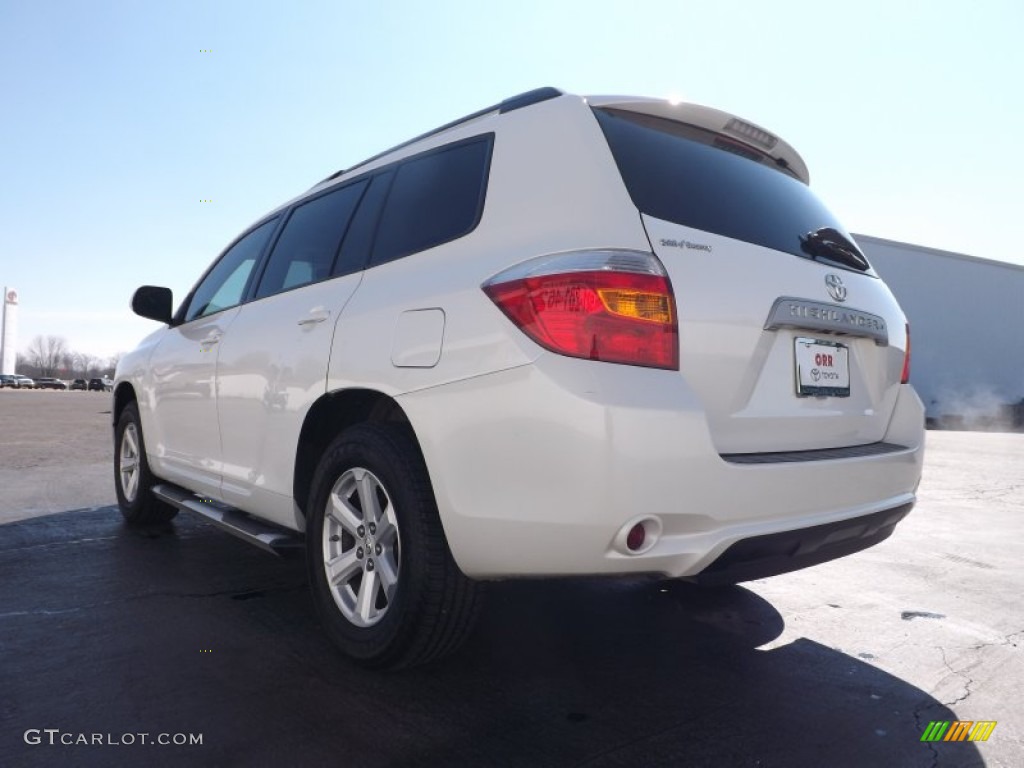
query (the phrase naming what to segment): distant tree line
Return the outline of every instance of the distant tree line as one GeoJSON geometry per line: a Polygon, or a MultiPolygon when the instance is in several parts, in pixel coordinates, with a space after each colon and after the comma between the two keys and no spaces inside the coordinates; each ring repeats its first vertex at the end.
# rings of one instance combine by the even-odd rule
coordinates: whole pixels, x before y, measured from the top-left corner
{"type": "Polygon", "coordinates": [[[120,356],[100,357],[70,350],[66,339],[59,336],[35,336],[26,353],[17,355],[17,370],[20,374],[32,377],[49,377],[63,379],[112,377],[120,356]]]}

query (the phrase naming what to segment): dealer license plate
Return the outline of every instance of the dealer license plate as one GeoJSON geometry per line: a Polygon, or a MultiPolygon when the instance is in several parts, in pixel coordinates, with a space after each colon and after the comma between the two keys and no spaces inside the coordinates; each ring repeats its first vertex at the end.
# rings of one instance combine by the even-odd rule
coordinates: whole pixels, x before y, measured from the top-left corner
{"type": "Polygon", "coordinates": [[[808,338],[795,338],[796,394],[802,397],[813,396],[848,397],[850,392],[849,350],[847,346],[839,343],[808,338]]]}

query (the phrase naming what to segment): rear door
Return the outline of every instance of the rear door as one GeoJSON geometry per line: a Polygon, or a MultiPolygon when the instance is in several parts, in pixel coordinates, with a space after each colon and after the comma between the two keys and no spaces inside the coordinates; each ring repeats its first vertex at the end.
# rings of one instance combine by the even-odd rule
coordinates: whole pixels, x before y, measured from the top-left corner
{"type": "Polygon", "coordinates": [[[905,342],[905,319],[891,293],[872,270],[840,223],[800,179],[769,157],[730,137],[660,117],[612,108],[594,109],[633,201],[637,205],[653,249],[670,273],[679,313],[680,372],[702,401],[716,446],[721,453],[767,452],[839,447],[877,442],[885,433],[898,394],[905,342]]]}
{"type": "Polygon", "coordinates": [[[292,500],[294,464],[299,435],[307,410],[325,391],[332,339],[339,316],[360,282],[368,254],[370,236],[389,178],[385,174],[344,184],[295,206],[288,216],[261,275],[253,299],[243,307],[221,345],[218,367],[218,415],[224,459],[222,495],[226,502],[283,525],[298,525],[292,500]]]}

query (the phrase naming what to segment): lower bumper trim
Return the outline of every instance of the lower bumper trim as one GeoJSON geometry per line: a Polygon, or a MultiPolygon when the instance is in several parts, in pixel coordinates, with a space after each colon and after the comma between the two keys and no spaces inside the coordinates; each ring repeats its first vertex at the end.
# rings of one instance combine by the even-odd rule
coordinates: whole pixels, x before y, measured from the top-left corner
{"type": "Polygon", "coordinates": [[[832,560],[870,547],[888,538],[896,526],[913,508],[913,502],[864,516],[816,526],[743,539],[733,544],[705,569],[689,579],[702,584],[713,585],[731,584],[785,573],[832,560]]]}
{"type": "Polygon", "coordinates": [[[777,452],[737,454],[720,454],[722,459],[733,464],[768,464],[838,460],[883,455],[911,450],[906,446],[884,442],[877,442],[870,444],[838,448],[777,452]]]}

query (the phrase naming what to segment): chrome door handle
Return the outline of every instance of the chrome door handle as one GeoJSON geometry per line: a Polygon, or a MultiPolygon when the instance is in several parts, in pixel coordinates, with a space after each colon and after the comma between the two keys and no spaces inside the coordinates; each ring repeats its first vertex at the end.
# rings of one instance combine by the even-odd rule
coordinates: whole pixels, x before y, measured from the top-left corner
{"type": "Polygon", "coordinates": [[[311,311],[308,316],[298,321],[298,325],[303,326],[311,325],[323,322],[330,316],[330,311],[319,308],[311,311]]]}

